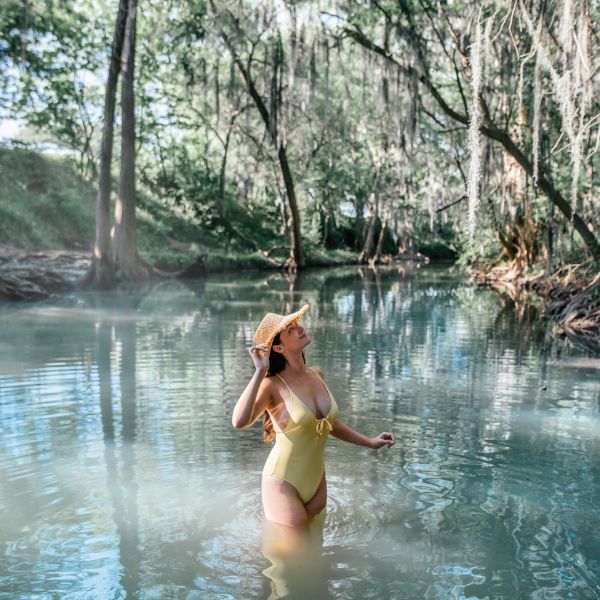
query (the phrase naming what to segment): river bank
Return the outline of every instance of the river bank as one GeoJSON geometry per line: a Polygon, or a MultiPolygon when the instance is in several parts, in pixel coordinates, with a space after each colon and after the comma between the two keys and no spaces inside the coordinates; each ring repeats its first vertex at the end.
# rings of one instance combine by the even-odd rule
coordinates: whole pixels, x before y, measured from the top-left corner
{"type": "Polygon", "coordinates": [[[478,285],[489,286],[509,295],[513,301],[528,301],[537,300],[541,305],[541,314],[554,322],[556,335],[564,337],[600,356],[600,273],[597,264],[590,260],[577,264],[567,264],[550,274],[542,270],[523,271],[516,269],[510,263],[493,266],[485,262],[479,262],[471,267],[471,280],[478,285]]]}
{"type": "MultiPolygon", "coordinates": [[[[6,247],[0,249],[0,300],[16,301],[41,299],[77,289],[91,263],[92,253],[66,249],[55,250],[29,251],[6,247]]],[[[262,261],[260,256],[215,255],[210,257],[190,254],[187,267],[175,270],[164,267],[160,272],[165,277],[195,278],[215,272],[234,271],[250,269],[267,269],[276,267],[266,261],[262,261]]],[[[347,264],[347,258],[331,255],[327,260],[321,260],[318,264],[347,264]]]]}
{"type": "MultiPolygon", "coordinates": [[[[91,262],[91,252],[61,249],[57,250],[28,251],[9,246],[0,246],[0,301],[14,301],[42,299],[77,289],[91,262]]],[[[192,248],[179,247],[179,251],[187,258],[184,268],[174,269],[159,265],[158,269],[164,278],[192,279],[215,273],[248,270],[281,270],[281,265],[256,253],[229,253],[217,251],[210,254],[196,254],[192,248]]],[[[338,250],[320,250],[307,253],[307,267],[327,267],[357,264],[358,253],[338,250]]],[[[389,264],[407,260],[417,262],[429,262],[428,258],[418,254],[414,255],[382,256],[382,264],[389,264]]],[[[156,264],[150,256],[145,258],[152,264],[156,264]]]]}
{"type": "Polygon", "coordinates": [[[27,251],[0,245],[0,300],[11,300],[42,299],[74,289],[90,265],[92,255],[79,251],[67,250],[27,251]]]}
{"type": "MultiPolygon", "coordinates": [[[[553,333],[600,355],[600,273],[592,262],[566,265],[549,275],[542,271],[523,272],[511,268],[510,264],[493,266],[483,261],[471,266],[471,280],[478,285],[492,287],[517,302],[535,302],[540,306],[542,315],[552,320],[555,326],[553,333]]],[[[42,299],[76,290],[91,262],[91,253],[78,250],[55,250],[31,251],[0,245],[0,300],[13,301],[42,299]]],[[[195,255],[192,248],[179,249],[183,252],[188,251],[187,267],[162,271],[166,278],[194,278],[218,272],[250,270],[273,270],[279,267],[257,254],[214,253],[210,255],[195,255]]],[[[357,264],[358,253],[335,251],[322,251],[317,254],[307,256],[307,267],[325,267],[357,264]]],[[[383,256],[383,265],[405,260],[429,261],[425,256],[383,256]]]]}

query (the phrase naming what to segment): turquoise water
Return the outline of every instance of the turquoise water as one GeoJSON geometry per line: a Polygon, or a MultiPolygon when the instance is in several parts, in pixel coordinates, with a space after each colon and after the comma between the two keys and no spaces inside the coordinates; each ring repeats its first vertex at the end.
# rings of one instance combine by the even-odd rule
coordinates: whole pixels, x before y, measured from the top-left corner
{"type": "Polygon", "coordinates": [[[80,294],[48,302],[0,306],[0,599],[100,598],[271,599],[287,591],[291,599],[600,598],[600,360],[554,341],[547,326],[528,310],[516,310],[494,291],[475,288],[442,267],[416,269],[321,269],[290,279],[277,274],[227,274],[188,284],[169,282],[143,292],[124,294],[80,294]],[[255,328],[266,311],[291,312],[306,302],[312,307],[301,321],[313,339],[305,354],[308,364],[321,367],[346,422],[363,433],[396,432],[396,446],[375,451],[330,438],[327,445],[328,507],[320,535],[307,555],[287,557],[265,551],[259,475],[271,447],[262,442],[261,421],[248,430],[232,430],[231,409],[254,371],[248,351],[255,328]]]}

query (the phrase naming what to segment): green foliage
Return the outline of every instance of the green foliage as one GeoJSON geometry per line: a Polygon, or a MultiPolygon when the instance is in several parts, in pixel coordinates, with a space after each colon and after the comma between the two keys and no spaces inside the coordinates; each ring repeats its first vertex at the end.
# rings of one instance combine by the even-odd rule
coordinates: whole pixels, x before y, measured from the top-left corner
{"type": "Polygon", "coordinates": [[[7,85],[0,87],[0,116],[19,117],[35,128],[52,135],[59,144],[78,153],[78,169],[81,174],[95,175],[95,160],[94,145],[98,143],[96,134],[102,113],[103,90],[100,82],[105,80],[104,66],[110,46],[111,30],[106,19],[113,3],[83,3],[76,7],[65,0],[44,1],[34,0],[24,3],[13,0],[4,0],[2,7],[2,18],[0,22],[0,68],[7,85]]]}
{"type": "MultiPolygon", "coordinates": [[[[52,157],[23,149],[0,147],[0,217],[0,244],[7,244],[24,250],[57,249],[90,249],[94,238],[95,187],[80,177],[71,158],[52,157]]],[[[142,190],[138,193],[139,207],[137,214],[137,244],[141,255],[158,267],[169,270],[186,267],[199,257],[204,257],[207,271],[217,272],[224,269],[274,268],[272,263],[238,239],[233,238],[221,224],[204,225],[193,212],[182,212],[178,206],[169,206],[159,197],[142,190]]],[[[248,212],[229,199],[225,210],[230,223],[245,236],[252,237],[266,249],[272,246],[277,237],[270,220],[274,215],[259,206],[248,212]]],[[[354,260],[351,253],[327,252],[321,248],[309,246],[309,261],[316,265],[342,264],[354,260]]],[[[286,240],[279,240],[281,250],[272,254],[284,260],[287,255],[286,240]]]]}
{"type": "MultiPolygon", "coordinates": [[[[432,232],[421,231],[415,242],[415,249],[420,253],[432,260],[455,260],[458,254],[457,249],[458,239],[450,221],[443,222],[439,216],[432,232]]],[[[464,235],[461,242],[466,245],[467,239],[464,235]]],[[[467,249],[466,246],[463,251],[467,249]]]]}
{"type": "MultiPolygon", "coordinates": [[[[265,261],[255,247],[284,259],[289,241],[284,185],[272,136],[285,145],[297,197],[303,239],[309,261],[327,261],[361,251],[369,217],[364,215],[377,199],[379,211],[373,244],[375,248],[384,214],[388,217],[382,252],[393,254],[406,243],[433,258],[459,254],[466,263],[481,257],[496,258],[501,250],[495,230],[513,223],[521,201],[507,180],[506,155],[495,142],[486,147],[481,207],[474,247],[469,248],[465,235],[466,202],[437,215],[435,210],[461,197],[465,188],[461,172],[467,168],[466,127],[449,117],[410,69],[424,69],[448,106],[467,117],[469,110],[469,74],[457,57],[468,50],[480,5],[472,0],[443,4],[443,14],[426,3],[388,0],[372,3],[350,1],[344,4],[288,3],[213,2],[219,15],[215,17],[204,0],[146,3],[139,17],[136,74],[138,201],[138,243],[143,253],[169,265],[185,259],[187,252],[215,254],[211,264],[216,268],[230,260],[252,265],[265,261]],[[270,114],[267,128],[232,57],[231,48],[251,72],[255,88],[270,114]],[[393,62],[362,46],[347,33],[351,27],[392,54],[393,62]]],[[[72,3],[65,0],[4,0],[0,31],[0,71],[6,83],[0,91],[0,117],[19,117],[76,154],[75,167],[71,161],[68,184],[22,191],[8,186],[2,201],[0,231],[5,240],[27,240],[27,244],[75,244],[74,239],[61,238],[55,213],[71,215],[73,238],[89,241],[93,227],[93,190],[84,180],[94,182],[102,123],[103,94],[116,12],[114,1],[72,3]],[[29,197],[26,210],[8,200],[13,196],[29,197]]],[[[525,61],[534,41],[521,19],[507,19],[507,5],[492,2],[484,7],[483,18],[498,11],[487,53],[483,91],[490,117],[519,143],[527,158],[532,154],[533,59],[525,61]],[[522,106],[513,103],[522,67],[522,106]]],[[[541,158],[561,192],[568,194],[573,169],[566,149],[555,146],[565,131],[559,106],[544,89],[541,158]]],[[[578,187],[586,197],[582,211],[589,223],[598,223],[592,191],[600,173],[594,156],[578,187]]],[[[558,217],[549,214],[547,198],[534,195],[528,180],[526,199],[535,219],[542,223],[558,217]]],[[[546,12],[548,27],[556,27],[559,2],[531,5],[546,12]]],[[[591,151],[597,131],[590,129],[585,152],[591,151]]],[[[564,253],[573,245],[566,234],[559,239],[564,253]]],[[[592,5],[592,21],[599,9],[592,5]]]]}
{"type": "Polygon", "coordinates": [[[350,264],[355,263],[358,257],[358,253],[345,249],[339,249],[325,250],[322,246],[313,244],[307,244],[304,249],[306,254],[307,264],[314,266],[326,266],[350,264]]]}
{"type": "Polygon", "coordinates": [[[230,252],[219,250],[209,252],[206,258],[206,270],[209,272],[217,272],[229,270],[233,268],[240,269],[257,269],[272,268],[273,266],[264,256],[254,253],[247,254],[236,252],[230,252]]]}

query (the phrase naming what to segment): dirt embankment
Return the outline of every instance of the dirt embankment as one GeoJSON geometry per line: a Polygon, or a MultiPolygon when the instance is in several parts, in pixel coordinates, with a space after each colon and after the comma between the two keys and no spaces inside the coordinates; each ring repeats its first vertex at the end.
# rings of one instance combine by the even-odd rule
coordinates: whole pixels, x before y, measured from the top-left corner
{"type": "Polygon", "coordinates": [[[584,263],[565,265],[550,275],[543,272],[533,272],[529,273],[515,269],[511,264],[494,266],[484,263],[479,263],[472,268],[472,280],[479,285],[488,285],[498,288],[507,293],[515,300],[532,293],[541,298],[544,313],[556,323],[559,334],[567,337],[576,343],[600,355],[600,269],[597,263],[590,260],[584,263]]]}

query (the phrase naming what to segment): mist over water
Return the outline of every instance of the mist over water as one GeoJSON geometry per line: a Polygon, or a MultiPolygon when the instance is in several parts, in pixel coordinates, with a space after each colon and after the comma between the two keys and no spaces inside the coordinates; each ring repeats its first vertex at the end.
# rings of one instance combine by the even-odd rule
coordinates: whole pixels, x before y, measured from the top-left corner
{"type": "Polygon", "coordinates": [[[0,598],[183,598],[187,599],[354,598],[600,598],[600,383],[598,359],[552,340],[548,326],[530,311],[518,311],[494,291],[475,288],[443,267],[381,269],[334,268],[303,272],[293,281],[278,274],[251,273],[217,276],[189,284],[170,282],[145,291],[114,294],[78,294],[47,302],[0,306],[0,598]],[[321,367],[345,422],[367,435],[393,430],[397,445],[375,451],[330,438],[326,450],[328,510],[305,553],[284,553],[285,536],[275,537],[280,546],[267,546],[260,496],[260,472],[271,447],[262,442],[261,421],[241,432],[231,428],[231,409],[254,371],[248,351],[256,327],[266,312],[291,312],[306,302],[311,308],[301,321],[313,340],[304,353],[308,364],[321,367]]]}

